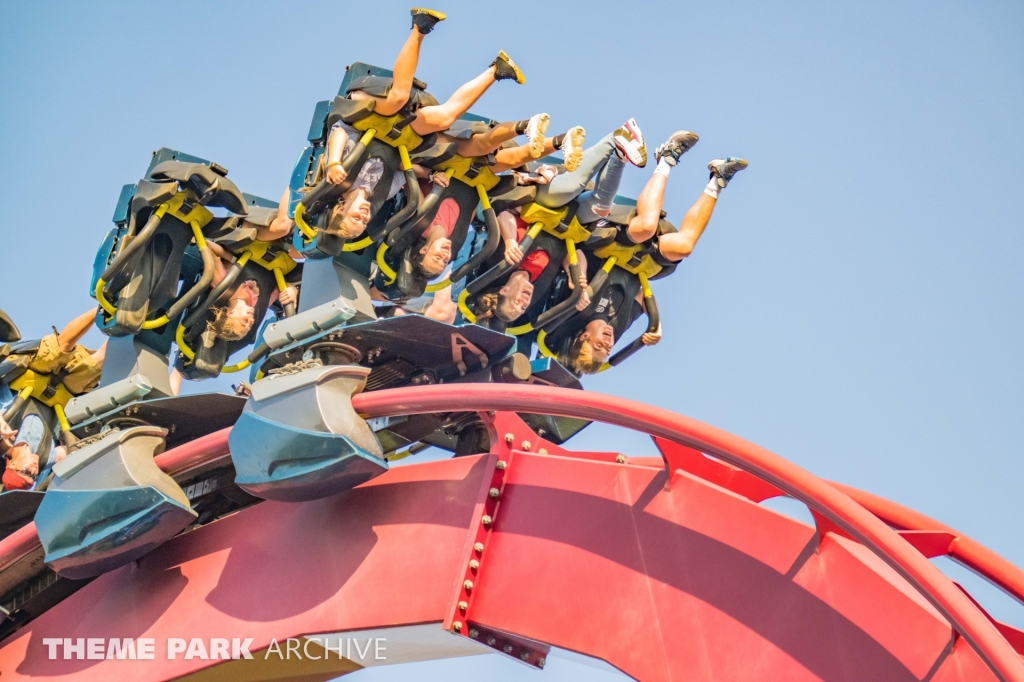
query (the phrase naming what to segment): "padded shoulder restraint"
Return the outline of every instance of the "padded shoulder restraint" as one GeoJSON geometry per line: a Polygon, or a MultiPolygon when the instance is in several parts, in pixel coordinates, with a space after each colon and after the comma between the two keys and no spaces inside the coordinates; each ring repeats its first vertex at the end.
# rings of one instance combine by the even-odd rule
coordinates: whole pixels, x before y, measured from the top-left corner
{"type": "Polygon", "coordinates": [[[154,208],[171,200],[178,191],[177,183],[170,179],[162,181],[155,181],[143,179],[138,182],[130,203],[130,212],[134,215],[146,208],[154,208]]]}
{"type": "MultiPolygon", "coordinates": [[[[393,84],[393,79],[389,77],[367,75],[355,79],[349,84],[346,94],[356,91],[361,91],[376,97],[386,97],[393,84]]],[[[414,110],[424,106],[435,106],[440,103],[433,96],[426,92],[427,84],[414,78],[409,103],[414,110]]]]}
{"type": "Polygon", "coordinates": [[[11,345],[11,355],[30,355],[37,352],[41,343],[41,339],[32,339],[28,340],[20,341],[11,345]]]}
{"type": "Polygon", "coordinates": [[[20,332],[11,318],[2,310],[0,310],[0,342],[5,343],[12,343],[20,340],[20,332]]]}
{"type": "Polygon", "coordinates": [[[491,193],[491,203],[496,214],[524,206],[534,202],[537,192],[537,185],[517,185],[515,176],[503,175],[491,193]]]}
{"type": "Polygon", "coordinates": [[[200,198],[200,203],[206,206],[218,206],[240,215],[247,215],[247,206],[241,192],[233,182],[204,164],[190,163],[174,160],[169,160],[161,163],[154,168],[150,176],[153,180],[169,179],[192,188],[200,198]]]}
{"type": "Polygon", "coordinates": [[[481,121],[470,121],[459,119],[454,122],[451,127],[444,131],[444,135],[456,139],[463,140],[467,140],[476,134],[485,133],[490,130],[493,126],[481,121]]]}

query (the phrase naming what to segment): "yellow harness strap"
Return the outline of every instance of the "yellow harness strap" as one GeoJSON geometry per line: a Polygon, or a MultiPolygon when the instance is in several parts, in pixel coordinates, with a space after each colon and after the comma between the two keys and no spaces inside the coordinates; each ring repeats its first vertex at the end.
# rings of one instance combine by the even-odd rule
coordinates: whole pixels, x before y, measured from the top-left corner
{"type": "Polygon", "coordinates": [[[27,391],[27,397],[32,397],[50,407],[57,405],[64,406],[71,400],[73,396],[62,383],[57,385],[54,395],[47,399],[44,394],[49,385],[49,375],[37,373],[27,369],[9,384],[10,388],[20,394],[27,391]]]}
{"type": "Polygon", "coordinates": [[[396,148],[414,149],[422,145],[423,139],[412,130],[411,124],[404,127],[396,138],[391,138],[388,134],[405,118],[401,113],[386,117],[373,113],[349,125],[357,130],[373,133],[373,137],[383,143],[396,148]]]}
{"type": "Polygon", "coordinates": [[[648,253],[644,254],[636,263],[635,255],[644,248],[644,244],[623,245],[618,242],[613,242],[608,245],[595,250],[594,253],[597,257],[606,259],[611,258],[616,258],[615,265],[635,275],[647,278],[654,277],[664,268],[654,261],[653,257],[648,253]]]}

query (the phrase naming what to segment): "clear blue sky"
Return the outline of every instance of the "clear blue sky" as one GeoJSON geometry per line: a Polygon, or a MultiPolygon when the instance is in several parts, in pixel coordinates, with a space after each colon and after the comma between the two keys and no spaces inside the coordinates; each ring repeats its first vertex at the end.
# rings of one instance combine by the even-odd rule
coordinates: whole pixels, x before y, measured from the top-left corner
{"type": "MultiPolygon", "coordinates": [[[[1023,565],[1024,344],[1024,190],[1024,5],[1009,2],[705,3],[661,2],[494,3],[446,1],[438,6],[451,17],[427,38],[418,75],[442,98],[486,66],[499,48],[507,49],[528,75],[525,87],[500,82],[478,103],[478,113],[511,120],[547,110],[558,129],[582,123],[594,139],[634,115],[653,146],[679,127],[697,131],[702,139],[670,177],[667,211],[676,222],[706,182],[706,161],[722,155],[744,156],[751,164],[727,190],[697,251],[672,278],[656,283],[667,338],[622,367],[587,382],[587,387],[667,407],[736,433],[780,453],[811,471],[900,501],[952,525],[1023,565]]],[[[407,2],[143,3],[0,3],[0,222],[7,284],[0,303],[31,337],[93,305],[86,290],[93,254],[109,222],[120,186],[141,176],[152,151],[164,145],[218,161],[245,191],[277,198],[303,143],[314,104],[335,94],[346,64],[358,60],[389,66],[408,30],[407,2]]],[[[499,680],[530,677],[523,667],[492,659],[424,666],[416,676],[480,672],[499,680]]],[[[966,581],[1004,619],[1024,627],[1024,613],[966,581]]],[[[597,679],[589,670],[565,661],[543,679],[597,679]]],[[[628,171],[622,192],[636,195],[650,171],[628,171]]],[[[366,680],[399,679],[416,671],[361,672],[366,680]]],[[[607,436],[623,450],[648,448],[629,437],[607,436]]]]}

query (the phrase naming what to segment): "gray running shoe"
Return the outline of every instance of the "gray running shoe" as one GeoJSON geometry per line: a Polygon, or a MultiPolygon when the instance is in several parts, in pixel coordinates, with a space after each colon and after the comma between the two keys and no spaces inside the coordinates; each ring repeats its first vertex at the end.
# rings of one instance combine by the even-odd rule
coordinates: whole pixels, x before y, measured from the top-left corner
{"type": "Polygon", "coordinates": [[[733,157],[729,157],[725,159],[716,159],[709,162],[708,167],[711,173],[710,178],[717,178],[717,184],[722,188],[726,187],[730,179],[738,172],[749,166],[746,160],[733,157]]]}
{"type": "Polygon", "coordinates": [[[699,139],[697,134],[687,131],[676,131],[661,145],[656,150],[656,160],[666,159],[671,166],[676,165],[680,157],[695,145],[699,139]]]}

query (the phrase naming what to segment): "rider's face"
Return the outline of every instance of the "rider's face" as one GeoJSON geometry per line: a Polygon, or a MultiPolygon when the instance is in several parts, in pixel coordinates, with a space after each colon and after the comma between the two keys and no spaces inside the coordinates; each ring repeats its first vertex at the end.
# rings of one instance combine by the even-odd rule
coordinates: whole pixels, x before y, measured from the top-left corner
{"type": "Polygon", "coordinates": [[[254,308],[248,304],[245,300],[239,299],[232,299],[231,304],[227,312],[227,318],[237,320],[236,324],[245,329],[245,333],[248,333],[254,323],[254,308]]]}
{"type": "Polygon", "coordinates": [[[581,340],[588,343],[590,345],[593,357],[600,362],[606,362],[611,353],[615,340],[613,327],[603,320],[592,320],[587,326],[585,331],[580,336],[581,340]]]}
{"type": "Polygon", "coordinates": [[[433,277],[440,275],[448,265],[451,259],[451,240],[445,237],[440,237],[432,241],[421,249],[421,253],[424,254],[422,265],[424,272],[433,277]]]}
{"type": "Polygon", "coordinates": [[[534,287],[525,273],[515,273],[509,280],[508,283],[499,290],[500,306],[504,316],[510,321],[515,319],[522,315],[531,304],[534,287]]]}
{"type": "Polygon", "coordinates": [[[363,191],[357,191],[336,206],[332,211],[332,217],[340,216],[340,223],[338,235],[346,239],[353,239],[363,234],[371,217],[371,205],[363,191]]]}

